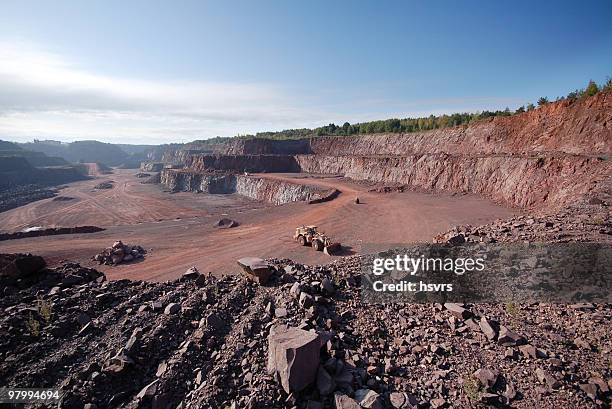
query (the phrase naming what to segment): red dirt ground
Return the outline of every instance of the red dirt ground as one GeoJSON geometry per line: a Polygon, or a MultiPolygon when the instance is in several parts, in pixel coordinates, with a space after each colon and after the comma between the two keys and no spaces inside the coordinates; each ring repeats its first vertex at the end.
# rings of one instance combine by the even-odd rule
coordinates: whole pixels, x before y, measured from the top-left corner
{"type": "Polygon", "coordinates": [[[71,183],[60,194],[77,200],[63,202],[46,199],[0,214],[0,231],[10,232],[33,226],[54,227],[93,225],[108,229],[99,233],[41,237],[0,242],[0,252],[30,252],[41,255],[51,264],[64,260],[72,260],[88,266],[96,265],[89,258],[116,240],[144,247],[149,252],[142,262],[113,266],[100,266],[110,279],[128,278],[161,281],[176,278],[193,264],[202,272],[229,273],[238,271],[236,259],[247,256],[289,258],[305,264],[329,263],[331,257],[300,246],[291,239],[295,227],[302,224],[315,224],[346,248],[345,254],[359,253],[362,243],[393,243],[430,242],[433,236],[457,224],[482,224],[511,215],[516,212],[472,195],[429,194],[421,193],[383,193],[367,192],[370,188],[341,178],[327,177],[322,178],[299,174],[261,174],[257,176],[336,188],[343,192],[335,200],[319,204],[293,203],[276,207],[260,203],[235,195],[215,195],[188,193],[170,194],[162,191],[158,185],[143,185],[134,175],[137,171],[115,170],[114,174],[87,181],[71,183]],[[240,227],[218,231],[211,225],[223,216],[238,220],[240,227]],[[115,187],[106,191],[92,188],[103,179],[115,181],[115,187]],[[358,195],[362,204],[353,203],[358,195]]]}

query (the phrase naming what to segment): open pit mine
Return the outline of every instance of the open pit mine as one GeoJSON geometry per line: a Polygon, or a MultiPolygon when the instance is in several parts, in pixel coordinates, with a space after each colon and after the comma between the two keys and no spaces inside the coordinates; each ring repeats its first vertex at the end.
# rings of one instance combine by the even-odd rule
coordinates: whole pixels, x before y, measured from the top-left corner
{"type": "Polygon", "coordinates": [[[360,298],[362,247],[435,242],[612,243],[610,208],[612,201],[612,93],[603,91],[592,97],[550,103],[529,112],[477,121],[468,125],[417,133],[304,138],[300,140],[236,139],[204,149],[174,145],[152,149],[139,170],[120,169],[63,185],[59,192],[66,200],[43,199],[0,213],[0,311],[0,385],[51,388],[60,390],[59,408],[340,408],[610,408],[612,384],[611,304],[512,304],[363,304],[360,298]],[[298,226],[315,226],[342,247],[333,256],[296,242],[294,235],[298,226]],[[121,249],[121,263],[103,262],[117,255],[121,249]],[[29,229],[40,230],[39,234],[15,234],[29,229]]]}

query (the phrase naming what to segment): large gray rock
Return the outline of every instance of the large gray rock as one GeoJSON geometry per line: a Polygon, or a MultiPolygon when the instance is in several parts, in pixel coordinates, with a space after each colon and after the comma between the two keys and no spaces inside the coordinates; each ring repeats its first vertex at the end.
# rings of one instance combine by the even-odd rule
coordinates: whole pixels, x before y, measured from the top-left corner
{"type": "Polygon", "coordinates": [[[319,365],[321,342],[319,335],[313,332],[303,330],[296,328],[288,328],[282,324],[272,328],[268,337],[269,348],[268,355],[268,373],[275,375],[287,394],[302,390],[315,381],[319,365]]]}
{"type": "Polygon", "coordinates": [[[266,284],[272,272],[270,265],[260,258],[252,257],[246,257],[238,260],[237,262],[246,274],[259,284],[263,285],[266,284]]]}

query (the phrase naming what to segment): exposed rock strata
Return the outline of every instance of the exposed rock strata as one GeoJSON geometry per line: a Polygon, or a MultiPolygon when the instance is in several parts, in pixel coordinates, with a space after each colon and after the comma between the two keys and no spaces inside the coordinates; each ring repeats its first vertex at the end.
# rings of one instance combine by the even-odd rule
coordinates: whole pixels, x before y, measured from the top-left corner
{"type": "Polygon", "coordinates": [[[188,191],[201,193],[222,194],[235,193],[253,199],[278,205],[298,201],[305,201],[315,203],[332,199],[339,193],[334,189],[324,189],[316,186],[301,184],[297,184],[257,177],[232,174],[199,172],[186,170],[175,170],[165,169],[161,174],[161,183],[173,192],[182,191],[188,191]]]}
{"type": "Polygon", "coordinates": [[[479,121],[465,126],[404,134],[361,135],[346,137],[319,137],[297,141],[273,141],[262,139],[232,141],[226,145],[223,155],[197,154],[185,155],[183,164],[193,171],[221,170],[239,172],[300,172],[341,174],[357,180],[405,184],[406,188],[477,193],[500,203],[523,208],[538,208],[553,211],[603,192],[600,185],[612,172],[609,157],[612,151],[612,92],[603,92],[591,98],[553,103],[522,114],[479,121]]]}
{"type": "Polygon", "coordinates": [[[457,156],[445,154],[427,154],[408,156],[353,156],[297,155],[296,159],[303,172],[329,174],[340,174],[353,179],[389,183],[401,183],[413,188],[441,191],[477,193],[501,203],[524,208],[535,206],[560,206],[584,197],[612,169],[609,161],[593,157],[581,157],[572,155],[531,157],[509,156],[457,156]]]}
{"type": "Polygon", "coordinates": [[[264,155],[248,154],[246,155],[195,155],[188,157],[185,163],[185,167],[197,171],[203,171],[220,170],[225,171],[248,172],[256,173],[257,172],[299,172],[300,169],[294,157],[290,155],[264,155]]]}

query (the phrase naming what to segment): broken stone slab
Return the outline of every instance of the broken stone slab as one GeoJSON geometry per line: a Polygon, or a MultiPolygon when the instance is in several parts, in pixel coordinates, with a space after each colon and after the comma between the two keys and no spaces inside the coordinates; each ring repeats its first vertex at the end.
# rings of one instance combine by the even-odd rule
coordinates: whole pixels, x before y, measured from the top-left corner
{"type": "Polygon", "coordinates": [[[402,392],[394,392],[389,395],[390,404],[393,408],[398,409],[418,409],[418,401],[415,396],[402,392]]]}
{"type": "Polygon", "coordinates": [[[519,350],[524,357],[529,358],[545,358],[548,356],[545,352],[538,348],[530,344],[526,344],[528,345],[523,345],[519,346],[519,350]]]}
{"type": "Polygon", "coordinates": [[[464,320],[469,318],[473,315],[472,314],[469,310],[465,309],[461,304],[455,303],[445,303],[444,306],[452,315],[459,319],[460,319],[464,320]]]}
{"type": "Polygon", "coordinates": [[[610,379],[607,384],[601,377],[590,377],[588,380],[589,383],[596,384],[598,387],[600,392],[604,393],[605,394],[609,392],[610,388],[609,383],[612,383],[612,379],[610,379]]]}
{"type": "Polygon", "coordinates": [[[594,401],[597,400],[598,396],[598,389],[596,384],[590,383],[586,383],[588,384],[580,384],[579,387],[590,399],[594,401]]]}
{"type": "Polygon", "coordinates": [[[525,338],[518,334],[510,330],[506,327],[500,324],[498,339],[498,344],[505,346],[515,346],[523,344],[526,342],[525,338]]]}
{"type": "Polygon", "coordinates": [[[492,405],[493,405],[499,402],[500,396],[496,394],[488,392],[485,392],[480,394],[480,402],[485,404],[492,405]]]}
{"type": "Polygon", "coordinates": [[[301,287],[300,283],[296,281],[291,287],[289,291],[291,295],[295,298],[299,298],[301,291],[301,287]]]}
{"type": "Polygon", "coordinates": [[[517,393],[516,389],[512,383],[507,383],[506,386],[505,390],[503,393],[503,395],[507,400],[509,402],[513,400],[517,397],[517,393]]]}
{"type": "Polygon", "coordinates": [[[212,313],[206,317],[204,321],[204,325],[208,328],[209,328],[215,331],[219,331],[220,330],[225,326],[226,322],[218,315],[214,313],[212,313]]]}
{"type": "Polygon", "coordinates": [[[494,340],[497,335],[497,333],[495,330],[492,322],[488,320],[484,317],[482,317],[479,323],[479,326],[481,330],[484,334],[490,341],[494,340]]]}
{"type": "Polygon", "coordinates": [[[480,331],[480,327],[478,323],[472,318],[470,318],[465,320],[465,325],[469,328],[474,331],[480,331]]]}
{"type": "Polygon", "coordinates": [[[167,305],[164,311],[164,314],[169,315],[173,315],[178,313],[181,309],[181,308],[180,304],[175,303],[171,303],[167,305]]]}
{"type": "Polygon", "coordinates": [[[486,390],[493,388],[497,382],[499,376],[499,372],[485,368],[481,368],[474,372],[474,376],[486,390]]]}
{"type": "Polygon", "coordinates": [[[321,286],[322,288],[326,293],[331,295],[332,294],[335,292],[335,286],[333,282],[327,277],[326,278],[325,276],[321,282],[321,286]]]}
{"type": "Polygon", "coordinates": [[[587,350],[591,351],[591,346],[588,341],[587,341],[582,338],[578,337],[579,338],[574,339],[573,343],[576,347],[587,350]]]}
{"type": "Polygon", "coordinates": [[[260,285],[265,285],[272,273],[270,265],[261,258],[253,257],[246,257],[240,259],[237,261],[238,265],[242,268],[245,273],[260,285]]]}
{"type": "Polygon", "coordinates": [[[128,340],[125,346],[125,350],[128,354],[132,354],[139,347],[139,343],[142,337],[143,332],[142,328],[138,327],[136,328],[135,328],[131,336],[128,340]]]}
{"type": "Polygon", "coordinates": [[[109,360],[109,364],[102,371],[114,373],[119,373],[126,369],[128,366],[133,364],[134,362],[127,354],[124,348],[121,348],[116,355],[109,360]]]}
{"type": "Polygon", "coordinates": [[[157,379],[147,385],[138,393],[136,397],[139,399],[143,400],[147,399],[151,399],[156,395],[157,391],[157,385],[159,381],[159,379],[157,379]]]}
{"type": "Polygon", "coordinates": [[[195,266],[192,266],[184,273],[182,277],[187,280],[195,279],[199,277],[200,274],[198,270],[195,266]]]}
{"type": "Polygon", "coordinates": [[[14,284],[17,280],[27,278],[36,275],[40,275],[46,266],[46,262],[42,257],[29,254],[16,254],[12,255],[6,254],[0,256],[0,263],[2,266],[0,270],[0,278],[4,281],[10,284],[14,284]]]}
{"type": "Polygon", "coordinates": [[[315,381],[319,364],[321,342],[320,337],[317,333],[281,325],[271,328],[268,338],[269,347],[267,368],[269,373],[276,376],[285,391],[289,393],[301,391],[315,381]]]}
{"type": "Polygon", "coordinates": [[[445,399],[443,398],[436,398],[432,400],[431,399],[430,404],[431,408],[436,409],[442,408],[447,405],[445,404],[447,403],[445,399]]]}
{"type": "Polygon", "coordinates": [[[276,308],[274,311],[274,313],[275,317],[279,318],[283,318],[287,316],[288,314],[288,312],[286,308],[276,308]]]}
{"type": "Polygon", "coordinates": [[[535,372],[536,376],[540,383],[544,383],[549,387],[552,389],[558,389],[561,385],[561,383],[549,372],[540,368],[537,368],[535,372]]]}
{"type": "Polygon", "coordinates": [[[382,398],[379,394],[372,390],[368,389],[360,389],[355,392],[355,398],[359,403],[362,408],[369,409],[383,409],[383,405],[382,398]]]}
{"type": "Polygon", "coordinates": [[[346,395],[338,393],[337,392],[334,396],[334,405],[335,409],[361,409],[361,406],[353,399],[346,395]]]}
{"type": "Polygon", "coordinates": [[[309,308],[314,305],[314,298],[309,294],[305,292],[301,292],[299,298],[299,306],[305,309],[309,308]]]}

